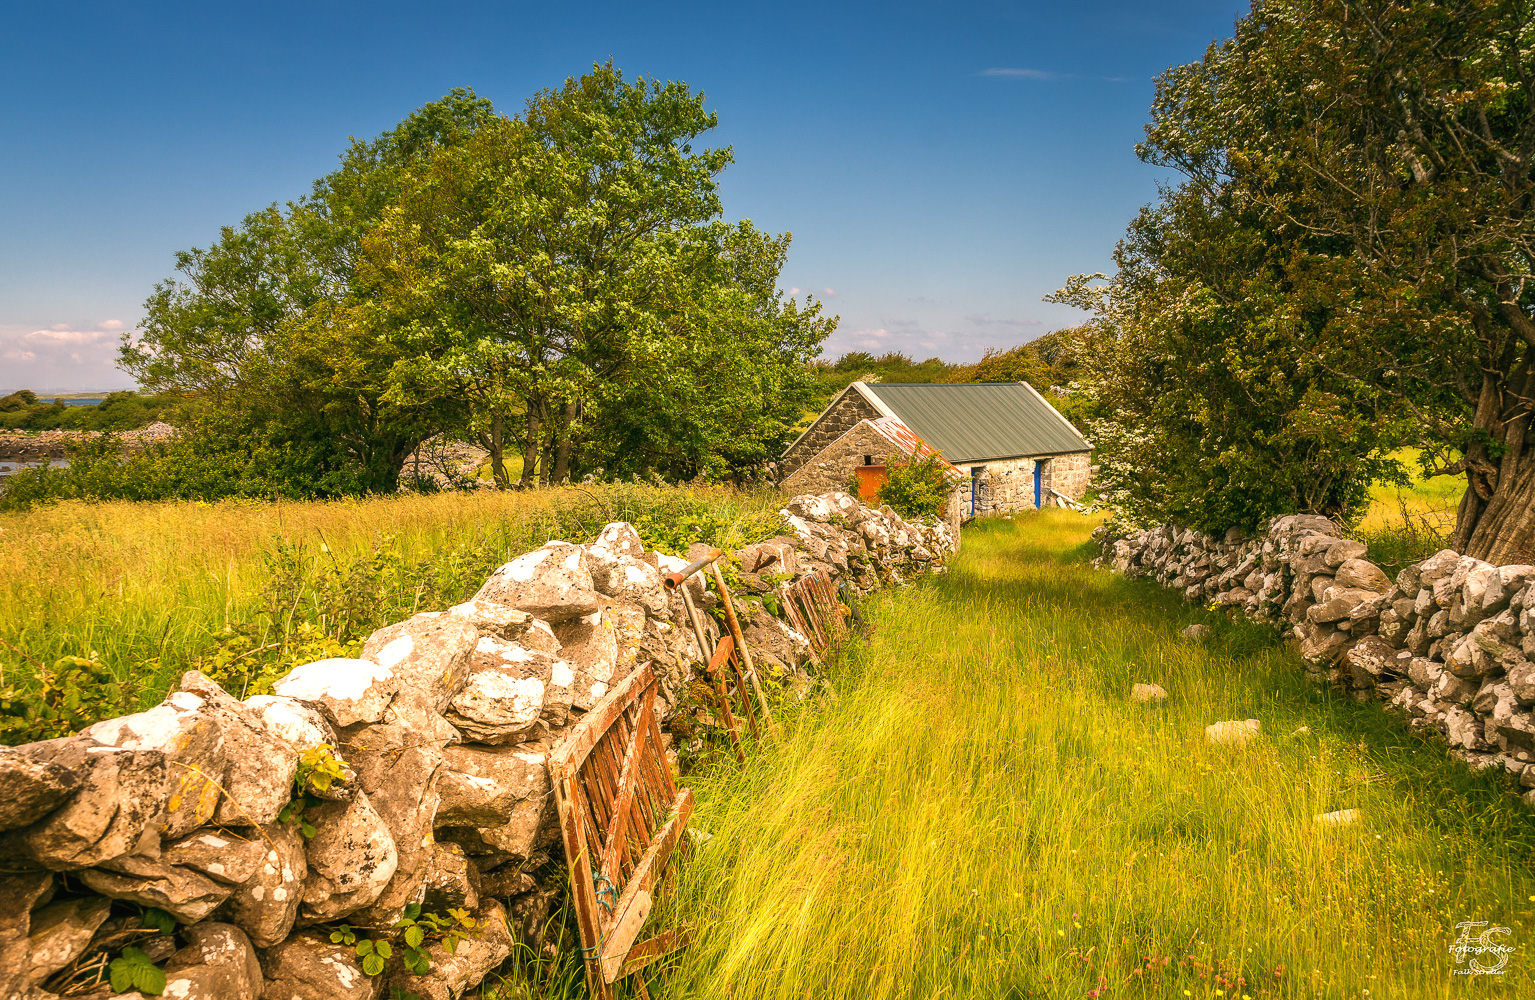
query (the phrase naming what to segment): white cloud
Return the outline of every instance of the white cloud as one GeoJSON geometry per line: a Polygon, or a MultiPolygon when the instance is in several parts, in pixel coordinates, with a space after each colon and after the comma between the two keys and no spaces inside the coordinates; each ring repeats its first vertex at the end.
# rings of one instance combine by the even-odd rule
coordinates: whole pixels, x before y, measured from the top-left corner
{"type": "Polygon", "coordinates": [[[801,293],[801,289],[797,287],[792,287],[787,290],[786,294],[791,297],[796,297],[801,293]]]}
{"type": "Polygon", "coordinates": [[[1059,79],[1060,75],[1053,72],[1030,68],[995,67],[982,71],[981,76],[1008,78],[1014,79],[1047,80],[1059,79]]]}
{"type": "Polygon", "coordinates": [[[826,287],[821,290],[822,296],[826,298],[834,298],[838,296],[836,290],[830,287],[826,287]]]}
{"type": "Polygon", "coordinates": [[[107,332],[100,330],[83,330],[73,329],[64,324],[57,324],[45,330],[35,330],[28,333],[21,339],[26,342],[42,345],[81,345],[98,343],[109,336],[107,332]]]}
{"type": "Polygon", "coordinates": [[[0,324],[0,374],[0,394],[25,387],[41,390],[67,391],[77,389],[128,388],[132,379],[116,368],[118,341],[127,324],[119,320],[107,320],[92,328],[70,323],[55,323],[42,328],[0,324]]]}
{"type": "Polygon", "coordinates": [[[1041,325],[1041,321],[1036,319],[1014,319],[1002,318],[994,319],[988,314],[975,314],[964,317],[969,322],[977,325],[988,326],[1027,327],[1041,325]]]}
{"type": "Polygon", "coordinates": [[[1116,83],[1129,82],[1129,77],[1086,76],[1076,73],[1061,73],[1030,68],[994,67],[981,71],[979,75],[985,77],[1043,81],[1066,80],[1091,80],[1116,83]]]}

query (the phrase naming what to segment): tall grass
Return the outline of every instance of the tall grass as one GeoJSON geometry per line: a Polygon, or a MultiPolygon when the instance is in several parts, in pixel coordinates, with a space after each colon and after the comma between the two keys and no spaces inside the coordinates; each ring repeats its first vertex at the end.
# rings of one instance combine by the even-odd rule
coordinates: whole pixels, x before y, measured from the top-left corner
{"type": "Polygon", "coordinates": [[[1369,546],[1369,558],[1385,568],[1390,574],[1411,563],[1419,561],[1448,546],[1454,532],[1458,506],[1466,488],[1465,476],[1440,476],[1424,480],[1419,473],[1417,449],[1404,449],[1393,454],[1409,470],[1410,480],[1407,485],[1380,483],[1371,487],[1371,505],[1352,535],[1369,546]]]}
{"type": "Polygon", "coordinates": [[[831,668],[839,697],[788,721],[788,738],[745,768],[694,780],[701,802],[693,825],[714,835],[683,874],[662,920],[698,922],[700,939],[650,989],[671,998],[1151,997],[1446,997],[1463,993],[1535,996],[1535,822],[1498,775],[1473,773],[1381,710],[1312,687],[1272,634],[1184,606],[1175,595],[1086,566],[1088,520],[1057,510],[972,528],[951,574],[867,602],[874,633],[831,668]],[[1449,951],[1458,920],[1486,920],[1511,928],[1515,955],[1502,976],[1455,977],[1449,951]],[[1245,748],[1210,745],[1203,728],[1216,720],[1259,718],[1263,736],[1245,748]],[[1172,694],[1161,706],[1133,705],[1127,697],[1134,682],[1158,682],[1172,694]],[[1355,826],[1322,826],[1315,816],[1348,807],[1364,815],[1355,826]],[[1180,638],[1178,629],[1196,619],[1216,628],[1206,645],[1180,638]]]}
{"type": "Polygon", "coordinates": [[[232,500],[216,503],[58,503],[21,514],[0,515],[0,544],[5,570],[0,588],[0,691],[13,694],[11,717],[0,717],[0,736],[11,743],[49,736],[100,717],[153,705],[191,667],[206,669],[238,694],[255,692],[297,661],[354,651],[372,629],[420,610],[440,609],[469,597],[498,564],[553,537],[584,541],[609,520],[633,520],[651,544],[672,552],[697,539],[732,546],[777,532],[779,496],[769,493],[613,484],[520,492],[484,491],[308,503],[232,500]],[[100,664],[122,692],[111,700],[99,681],[80,685],[87,703],[73,716],[42,723],[13,714],[38,692],[39,682],[61,657],[77,657],[100,664]]]}

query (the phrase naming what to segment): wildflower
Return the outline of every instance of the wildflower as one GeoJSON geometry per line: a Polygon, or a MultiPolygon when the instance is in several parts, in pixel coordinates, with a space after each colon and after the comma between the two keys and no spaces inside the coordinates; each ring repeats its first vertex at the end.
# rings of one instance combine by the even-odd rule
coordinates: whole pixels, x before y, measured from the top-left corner
{"type": "Polygon", "coordinates": [[[1065,937],[1065,931],[1058,929],[1056,932],[1058,936],[1065,937]]]}

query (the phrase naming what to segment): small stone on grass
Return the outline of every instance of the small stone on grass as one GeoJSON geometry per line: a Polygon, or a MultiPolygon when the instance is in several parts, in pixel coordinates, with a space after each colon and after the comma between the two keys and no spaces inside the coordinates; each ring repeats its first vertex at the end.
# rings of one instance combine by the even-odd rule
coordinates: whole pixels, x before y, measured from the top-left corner
{"type": "Polygon", "coordinates": [[[1168,696],[1168,692],[1159,685],[1155,684],[1138,683],[1133,686],[1131,694],[1131,701],[1139,703],[1153,703],[1165,700],[1168,696]]]}
{"type": "Polygon", "coordinates": [[[1206,727],[1207,738],[1210,742],[1223,745],[1244,746],[1253,740],[1261,732],[1261,723],[1255,719],[1237,721],[1226,721],[1218,722],[1206,727]]]}

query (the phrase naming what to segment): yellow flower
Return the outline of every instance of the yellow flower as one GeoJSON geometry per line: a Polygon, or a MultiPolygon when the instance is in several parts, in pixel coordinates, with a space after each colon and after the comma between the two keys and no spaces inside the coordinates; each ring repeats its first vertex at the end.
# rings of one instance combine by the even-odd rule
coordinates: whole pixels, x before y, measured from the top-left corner
{"type": "Polygon", "coordinates": [[[1058,936],[1060,936],[1064,937],[1064,931],[1058,929],[1056,932],[1058,936]]]}
{"type": "Polygon", "coordinates": [[[1192,992],[1186,989],[1182,992],[1184,996],[1192,996],[1192,992]]]}

